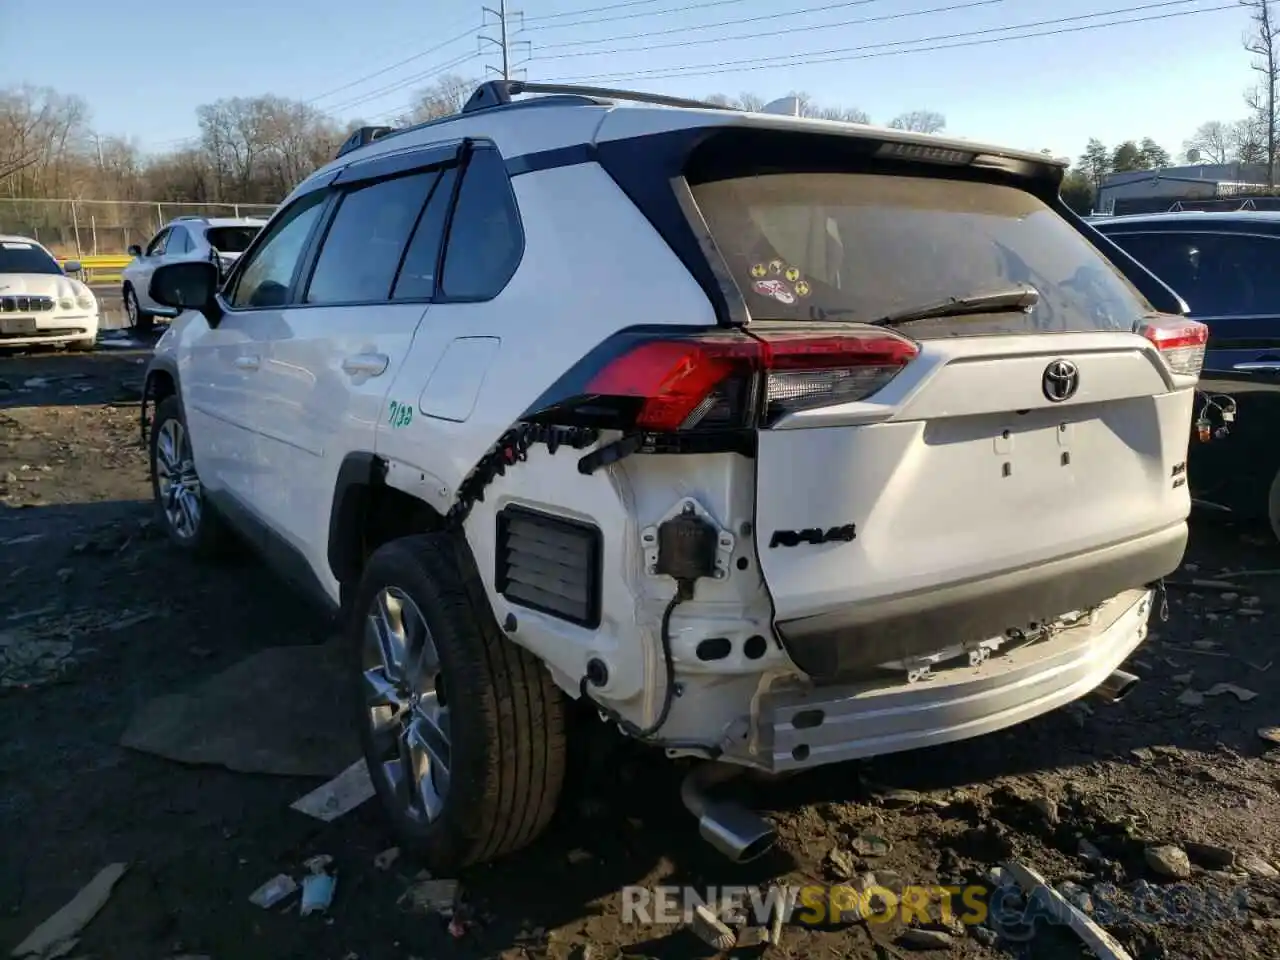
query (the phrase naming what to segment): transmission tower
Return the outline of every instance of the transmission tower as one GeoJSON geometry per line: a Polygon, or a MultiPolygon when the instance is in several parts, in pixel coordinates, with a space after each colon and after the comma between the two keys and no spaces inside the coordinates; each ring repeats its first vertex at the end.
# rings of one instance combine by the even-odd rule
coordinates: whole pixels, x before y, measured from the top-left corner
{"type": "Polygon", "coordinates": [[[513,61],[512,52],[515,47],[531,48],[529,41],[519,41],[512,38],[517,31],[512,29],[512,20],[522,22],[523,12],[508,10],[507,0],[499,0],[498,8],[482,7],[484,18],[483,27],[497,27],[498,37],[482,34],[477,38],[482,51],[486,43],[498,47],[501,55],[501,68],[487,64],[486,69],[496,73],[506,80],[513,79],[512,74],[520,69],[513,61]],[[495,23],[489,21],[490,16],[494,18],[495,23]]]}

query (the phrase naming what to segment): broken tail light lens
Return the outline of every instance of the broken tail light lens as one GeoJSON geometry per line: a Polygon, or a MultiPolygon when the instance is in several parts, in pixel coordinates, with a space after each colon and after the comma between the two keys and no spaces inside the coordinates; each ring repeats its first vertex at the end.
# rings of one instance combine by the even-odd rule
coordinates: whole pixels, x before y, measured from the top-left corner
{"type": "Polygon", "coordinates": [[[1151,320],[1143,324],[1138,332],[1154,344],[1174,374],[1183,376],[1200,377],[1203,368],[1209,331],[1205,324],[1181,318],[1172,317],[1151,320]]]}
{"type": "Polygon", "coordinates": [[[847,326],[837,329],[672,332],[668,330],[623,331],[597,347],[540,398],[522,418],[531,421],[661,433],[744,429],[769,424],[792,412],[864,399],[882,388],[918,354],[918,345],[895,332],[868,327],[851,329],[847,326]]]}

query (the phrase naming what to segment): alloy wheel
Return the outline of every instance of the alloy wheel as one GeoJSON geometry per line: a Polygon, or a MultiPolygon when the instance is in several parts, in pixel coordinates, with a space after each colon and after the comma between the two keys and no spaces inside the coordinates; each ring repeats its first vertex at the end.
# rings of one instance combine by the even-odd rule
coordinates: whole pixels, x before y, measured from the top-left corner
{"type": "Polygon", "coordinates": [[[185,540],[193,538],[198,533],[202,510],[202,488],[195,470],[189,438],[181,422],[175,419],[168,419],[160,426],[155,455],[155,467],[159,499],[168,523],[178,537],[185,540]]]}
{"type": "Polygon", "coordinates": [[[443,811],[449,787],[451,762],[450,713],[443,681],[439,654],[421,610],[402,590],[389,586],[380,591],[367,611],[361,659],[366,720],[378,760],[372,765],[374,775],[383,778],[408,818],[423,824],[436,820],[443,811]]]}

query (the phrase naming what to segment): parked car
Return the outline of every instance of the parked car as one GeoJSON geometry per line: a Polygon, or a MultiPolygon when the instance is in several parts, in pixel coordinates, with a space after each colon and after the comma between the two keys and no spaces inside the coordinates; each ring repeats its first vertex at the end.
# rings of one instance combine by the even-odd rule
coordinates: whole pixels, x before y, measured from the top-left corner
{"type": "Polygon", "coordinates": [[[1210,431],[1222,426],[1222,413],[1228,414],[1227,434],[1208,443],[1193,443],[1189,458],[1189,485],[1197,504],[1246,519],[1267,520],[1280,538],[1280,319],[1280,212],[1186,212],[1109,217],[1092,220],[1093,226],[1141,262],[1182,296],[1189,306],[1191,316],[1209,325],[1209,338],[1201,388],[1210,400],[1205,423],[1210,431]]]}
{"type": "Polygon", "coordinates": [[[63,344],[74,350],[93,350],[96,343],[99,324],[99,304],[88,285],[68,274],[80,273],[79,262],[71,261],[62,267],[50,252],[34,239],[20,236],[0,235],[0,347],[63,344]]]}
{"type": "Polygon", "coordinates": [[[262,218],[210,218],[194,216],[178,217],[159,231],[144,248],[133,244],[126,252],[135,259],[122,271],[122,298],[130,327],[136,332],[145,333],[152,331],[156,317],[173,317],[175,312],[151,299],[148,292],[150,278],[159,265],[178,262],[202,261],[215,263],[221,274],[225,274],[249,245],[265,223],[262,218]]]}
{"type": "Polygon", "coordinates": [[[193,556],[215,552],[233,530],[344,620],[365,753],[377,792],[400,836],[439,871],[496,857],[529,843],[549,822],[562,786],[570,698],[668,755],[697,759],[683,798],[719,851],[747,860],[772,843],[770,825],[741,806],[708,798],[710,784],[746,767],[773,774],[959,740],[1015,724],[1093,692],[1114,700],[1137,680],[1119,668],[1145,636],[1156,584],[1180,565],[1187,538],[1186,439],[1206,333],[1169,289],[1120,252],[1108,261],[1097,235],[1056,198],[1064,169],[1045,156],[894,130],[743,112],[648,95],[497,81],[482,85],[459,115],[366,139],[299,184],[222,284],[211,263],[161,265],[149,294],[181,316],[158,341],[144,389],[155,496],[168,537],[193,556]]]}

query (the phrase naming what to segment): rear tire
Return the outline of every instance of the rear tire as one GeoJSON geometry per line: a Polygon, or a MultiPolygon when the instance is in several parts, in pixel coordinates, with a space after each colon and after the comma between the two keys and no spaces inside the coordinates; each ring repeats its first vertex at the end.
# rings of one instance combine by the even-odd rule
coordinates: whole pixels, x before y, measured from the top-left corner
{"type": "Polygon", "coordinates": [[[153,495],[159,522],[173,544],[185,552],[202,559],[214,559],[224,555],[233,541],[232,535],[222,519],[207,501],[195,470],[189,436],[178,396],[169,396],[157,404],[149,439],[149,456],[153,495]]]}
{"type": "Polygon", "coordinates": [[[1277,473],[1269,489],[1267,516],[1274,536],[1280,541],[1280,472],[1277,473]]]}
{"type": "Polygon", "coordinates": [[[130,330],[137,334],[148,335],[154,330],[156,316],[141,309],[132,285],[125,285],[123,292],[124,306],[130,330]]]}
{"type": "Polygon", "coordinates": [[[371,778],[399,841],[441,876],[463,867],[501,857],[528,845],[544,831],[553,816],[565,778],[565,700],[538,659],[503,636],[489,610],[473,600],[464,583],[457,542],[451,534],[431,534],[398,539],[379,548],[368,561],[354,596],[348,634],[354,660],[357,717],[371,778]]]}

